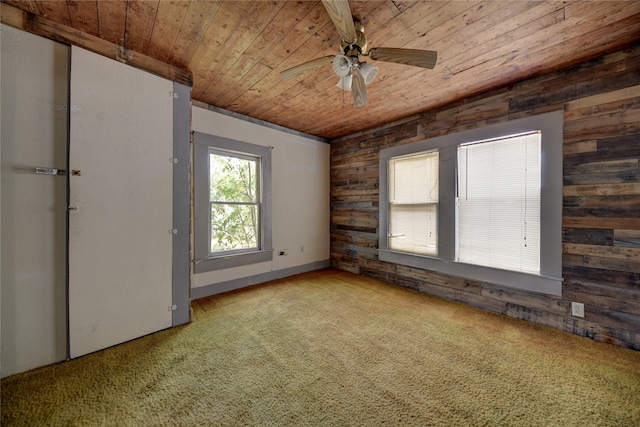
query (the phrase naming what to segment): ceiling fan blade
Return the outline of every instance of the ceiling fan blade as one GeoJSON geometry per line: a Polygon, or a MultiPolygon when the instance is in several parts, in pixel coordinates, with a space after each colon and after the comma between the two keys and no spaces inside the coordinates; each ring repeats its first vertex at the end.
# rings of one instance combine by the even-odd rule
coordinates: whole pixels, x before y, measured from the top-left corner
{"type": "Polygon", "coordinates": [[[331,64],[335,56],[336,55],[331,55],[319,58],[303,63],[288,69],[280,72],[281,79],[287,80],[297,76],[303,73],[325,65],[331,64]]]}
{"type": "Polygon", "coordinates": [[[379,60],[383,61],[415,66],[431,69],[433,69],[437,60],[437,52],[433,51],[412,49],[396,48],[373,48],[369,50],[368,56],[375,60],[379,60]]]}
{"type": "Polygon", "coordinates": [[[354,23],[348,2],[348,0],[321,0],[330,17],[336,27],[339,34],[342,40],[348,43],[352,43],[355,42],[357,37],[355,29],[354,23]]]}
{"type": "Polygon", "coordinates": [[[368,104],[368,98],[366,89],[365,80],[362,74],[358,68],[354,68],[352,71],[352,91],[354,106],[359,107],[368,104]]]}

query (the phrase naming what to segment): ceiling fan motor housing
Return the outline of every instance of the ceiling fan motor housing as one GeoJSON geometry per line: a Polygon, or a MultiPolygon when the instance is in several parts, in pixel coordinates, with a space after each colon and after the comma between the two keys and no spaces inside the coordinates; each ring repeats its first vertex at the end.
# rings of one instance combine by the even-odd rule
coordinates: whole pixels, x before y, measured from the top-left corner
{"type": "Polygon", "coordinates": [[[357,57],[362,54],[366,54],[367,44],[367,40],[364,31],[364,26],[358,21],[354,21],[354,23],[356,34],[356,39],[351,42],[345,40],[341,40],[341,49],[344,55],[351,57],[357,57]]]}

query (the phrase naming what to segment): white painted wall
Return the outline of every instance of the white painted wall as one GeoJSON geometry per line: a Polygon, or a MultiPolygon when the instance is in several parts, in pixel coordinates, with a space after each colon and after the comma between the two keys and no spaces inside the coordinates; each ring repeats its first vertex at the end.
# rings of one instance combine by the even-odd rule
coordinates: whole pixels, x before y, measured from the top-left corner
{"type": "Polygon", "coordinates": [[[272,235],[275,254],[272,262],[195,274],[192,284],[195,288],[306,265],[329,260],[330,253],[329,236],[329,178],[330,166],[329,162],[330,146],[326,143],[243,120],[195,106],[192,109],[192,130],[213,135],[270,147],[274,147],[272,153],[272,235]],[[278,251],[287,250],[288,256],[278,256],[278,251]]]}

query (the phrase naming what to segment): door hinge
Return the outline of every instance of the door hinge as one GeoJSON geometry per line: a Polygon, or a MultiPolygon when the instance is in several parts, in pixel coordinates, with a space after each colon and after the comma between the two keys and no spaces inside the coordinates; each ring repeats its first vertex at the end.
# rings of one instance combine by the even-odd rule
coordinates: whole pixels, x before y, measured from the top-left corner
{"type": "Polygon", "coordinates": [[[173,91],[169,93],[171,97],[172,96],[174,99],[178,99],[179,98],[179,94],[177,92],[173,92],[173,91]]]}
{"type": "Polygon", "coordinates": [[[168,309],[170,311],[176,311],[177,309],[177,305],[174,304],[174,305],[169,306],[168,309]]]}

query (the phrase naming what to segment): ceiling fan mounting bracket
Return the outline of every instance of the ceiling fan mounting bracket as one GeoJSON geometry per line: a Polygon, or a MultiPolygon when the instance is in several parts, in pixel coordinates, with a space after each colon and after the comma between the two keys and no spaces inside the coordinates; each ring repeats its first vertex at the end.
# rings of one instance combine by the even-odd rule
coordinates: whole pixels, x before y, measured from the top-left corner
{"type": "Polygon", "coordinates": [[[354,19],[354,26],[356,34],[355,40],[351,42],[343,39],[341,41],[341,50],[344,55],[352,57],[361,55],[362,54],[366,54],[367,45],[367,41],[366,36],[364,32],[364,26],[358,21],[354,19]]]}
{"type": "Polygon", "coordinates": [[[345,56],[353,57],[357,57],[362,54],[363,54],[363,49],[358,45],[354,43],[348,44],[344,44],[344,42],[341,48],[342,52],[345,56]]]}

